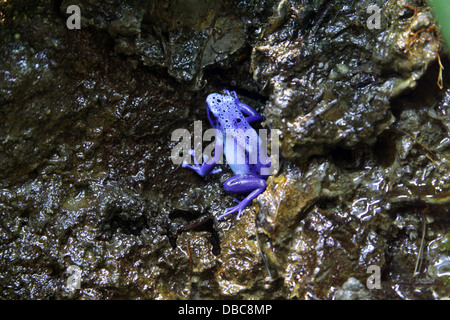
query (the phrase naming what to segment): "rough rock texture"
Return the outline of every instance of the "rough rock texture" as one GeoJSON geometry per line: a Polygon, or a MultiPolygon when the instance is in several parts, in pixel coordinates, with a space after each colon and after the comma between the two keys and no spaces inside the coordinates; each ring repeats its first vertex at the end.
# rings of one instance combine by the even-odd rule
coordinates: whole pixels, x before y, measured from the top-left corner
{"type": "Polygon", "coordinates": [[[0,3],[0,243],[0,296],[4,299],[190,299],[205,298],[262,299],[437,299],[449,296],[449,185],[450,67],[442,47],[432,13],[424,1],[245,1],[186,0],[180,1],[47,1],[0,3]],[[177,128],[193,129],[193,120],[202,120],[206,130],[205,96],[223,89],[237,90],[240,98],[266,116],[264,125],[281,130],[282,163],[278,174],[268,179],[268,188],[237,222],[233,217],[217,222],[216,217],[233,204],[233,196],[223,191],[222,183],[233,174],[225,165],[221,173],[204,178],[173,164],[169,156],[175,144],[170,135],[177,128]],[[75,3],[81,8],[81,30],[66,28],[67,7],[75,3]],[[367,28],[367,7],[377,3],[382,12],[380,29],[367,28]],[[380,267],[381,288],[367,287],[369,266],[380,267]],[[80,271],[80,289],[73,287],[74,268],[80,271]]]}

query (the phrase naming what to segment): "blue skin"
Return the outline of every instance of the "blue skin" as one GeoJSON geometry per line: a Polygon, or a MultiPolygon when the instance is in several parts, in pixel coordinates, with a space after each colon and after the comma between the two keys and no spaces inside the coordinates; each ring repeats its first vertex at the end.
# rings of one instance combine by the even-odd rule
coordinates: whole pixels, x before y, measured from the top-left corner
{"type": "Polygon", "coordinates": [[[207,113],[209,121],[212,127],[222,133],[222,137],[216,135],[216,146],[214,158],[199,164],[192,149],[190,154],[193,158],[194,165],[190,165],[186,162],[183,162],[182,166],[193,170],[201,176],[216,172],[212,170],[216,164],[216,158],[217,154],[224,152],[228,164],[235,175],[224,182],[224,189],[228,192],[242,194],[247,193],[248,195],[240,202],[236,206],[226,209],[224,213],[217,218],[219,219],[238,211],[237,219],[239,219],[244,209],[259,195],[266,189],[266,183],[265,179],[268,175],[261,175],[261,168],[269,168],[271,164],[269,158],[265,154],[260,154],[261,146],[261,140],[256,131],[250,124],[262,120],[262,116],[249,106],[239,101],[236,92],[230,92],[224,89],[224,94],[213,93],[208,96],[206,100],[207,104],[207,113]],[[227,130],[236,130],[239,129],[244,130],[247,136],[247,142],[226,135],[227,130]],[[255,155],[254,151],[258,156],[257,161],[250,161],[249,156],[251,154],[255,155]],[[254,149],[256,145],[257,150],[254,149]]]}

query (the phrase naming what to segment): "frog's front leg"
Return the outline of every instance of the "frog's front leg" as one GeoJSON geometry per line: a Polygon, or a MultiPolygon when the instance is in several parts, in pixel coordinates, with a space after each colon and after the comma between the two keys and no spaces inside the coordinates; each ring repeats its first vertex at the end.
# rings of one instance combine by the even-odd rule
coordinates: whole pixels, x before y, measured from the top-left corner
{"type": "Polygon", "coordinates": [[[204,161],[200,165],[195,155],[195,151],[190,149],[189,153],[192,157],[194,164],[195,165],[191,165],[184,161],[183,160],[182,167],[185,168],[189,168],[193,170],[198,174],[201,176],[204,176],[211,173],[217,173],[213,170],[216,164],[215,158],[209,159],[204,159],[204,161]]]}
{"type": "Polygon", "coordinates": [[[240,193],[246,193],[250,192],[245,199],[240,202],[237,206],[229,208],[225,210],[224,214],[223,214],[217,218],[220,219],[226,216],[235,212],[239,212],[238,213],[237,219],[239,219],[242,213],[242,212],[249,203],[265,190],[266,186],[266,180],[253,175],[240,174],[233,177],[224,182],[224,188],[227,192],[240,193]]]}
{"type": "Polygon", "coordinates": [[[240,111],[244,114],[245,118],[249,124],[250,123],[260,121],[264,118],[257,112],[252,108],[246,104],[241,102],[240,101],[235,91],[232,91],[224,90],[225,93],[233,97],[235,100],[240,111]]]}
{"type": "Polygon", "coordinates": [[[223,139],[221,135],[215,135],[216,140],[215,147],[213,152],[214,154],[210,160],[207,155],[204,155],[202,164],[199,164],[194,150],[192,148],[189,152],[189,154],[192,158],[194,165],[189,165],[185,159],[182,163],[182,168],[189,168],[193,170],[202,177],[208,174],[212,174],[222,171],[219,169],[213,170],[216,164],[220,163],[223,152],[223,139]]]}

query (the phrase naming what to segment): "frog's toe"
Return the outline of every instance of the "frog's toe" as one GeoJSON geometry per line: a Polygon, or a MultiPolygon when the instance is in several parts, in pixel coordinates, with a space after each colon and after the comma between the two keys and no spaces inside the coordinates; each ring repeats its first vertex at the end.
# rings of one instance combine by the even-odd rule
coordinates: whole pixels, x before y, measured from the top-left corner
{"type": "Polygon", "coordinates": [[[192,166],[189,164],[188,163],[186,160],[184,160],[181,165],[183,168],[191,168],[192,170],[192,166]]]}
{"type": "Polygon", "coordinates": [[[222,169],[220,168],[216,169],[215,169],[211,171],[211,174],[216,174],[222,172],[222,169]]]}
{"type": "Polygon", "coordinates": [[[193,161],[195,165],[199,165],[199,163],[196,157],[196,154],[194,149],[190,149],[188,153],[189,153],[189,154],[192,158],[193,161]]]}
{"type": "Polygon", "coordinates": [[[237,207],[236,205],[235,207],[227,208],[222,215],[221,215],[216,219],[219,220],[220,220],[225,217],[235,212],[236,211],[237,211],[236,207],[237,207]]]}
{"type": "Polygon", "coordinates": [[[236,216],[236,220],[240,220],[240,218],[243,212],[244,208],[241,208],[238,213],[237,218],[236,216]]]}

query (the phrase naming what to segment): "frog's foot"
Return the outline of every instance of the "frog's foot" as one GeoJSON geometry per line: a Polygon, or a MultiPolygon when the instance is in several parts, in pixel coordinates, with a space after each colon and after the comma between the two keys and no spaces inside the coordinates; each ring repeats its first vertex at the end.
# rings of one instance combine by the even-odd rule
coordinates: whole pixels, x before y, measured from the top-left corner
{"type": "Polygon", "coordinates": [[[254,199],[264,191],[266,187],[266,181],[263,179],[255,176],[249,175],[238,175],[229,179],[224,183],[224,187],[227,192],[241,193],[245,193],[250,192],[245,199],[240,202],[236,206],[226,209],[224,213],[218,217],[218,220],[222,219],[222,218],[235,212],[238,212],[237,219],[239,219],[243,211],[252,201],[254,199]]]}
{"type": "Polygon", "coordinates": [[[245,206],[243,206],[240,204],[237,205],[237,206],[229,208],[226,209],[223,214],[218,217],[218,221],[219,220],[235,212],[238,212],[237,218],[235,219],[239,220],[242,213],[245,208],[245,206]]]}
{"type": "Polygon", "coordinates": [[[264,191],[263,187],[262,189],[257,189],[252,192],[242,201],[237,205],[233,207],[229,208],[226,209],[223,214],[218,217],[218,220],[222,219],[222,218],[231,214],[235,212],[238,212],[236,219],[239,220],[241,216],[243,211],[251,201],[264,191]]]}
{"type": "Polygon", "coordinates": [[[215,173],[220,172],[220,169],[216,170],[212,170],[216,164],[214,161],[208,161],[208,159],[204,159],[203,163],[201,164],[200,165],[195,155],[195,151],[190,149],[189,153],[192,157],[194,164],[195,165],[192,165],[188,164],[186,160],[182,162],[182,167],[191,169],[201,176],[204,176],[211,173],[215,173]]]}

